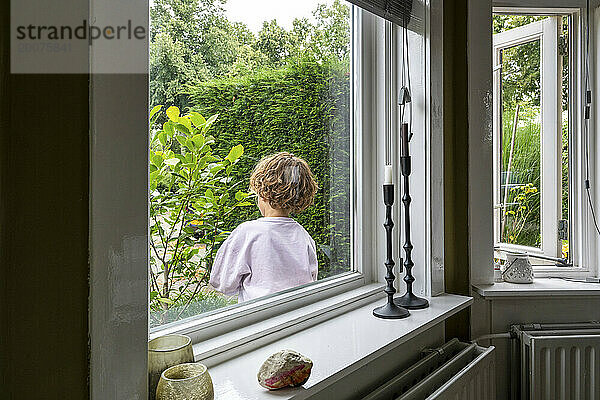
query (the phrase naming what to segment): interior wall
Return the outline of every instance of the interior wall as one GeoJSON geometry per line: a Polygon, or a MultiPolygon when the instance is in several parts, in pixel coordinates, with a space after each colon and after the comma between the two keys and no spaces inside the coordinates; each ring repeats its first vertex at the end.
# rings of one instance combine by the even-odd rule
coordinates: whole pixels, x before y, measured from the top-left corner
{"type": "MultiPolygon", "coordinates": [[[[444,6],[444,148],[445,236],[445,286],[447,292],[464,295],[470,295],[469,271],[468,174],[468,147],[467,58],[467,0],[456,0],[444,6]]],[[[465,339],[469,337],[469,312],[465,310],[448,320],[446,326],[446,337],[457,337],[465,339]]]]}
{"type": "MultiPolygon", "coordinates": [[[[594,296],[561,296],[551,295],[535,297],[522,297],[483,298],[476,293],[474,305],[480,314],[477,324],[481,326],[479,332],[474,332],[474,337],[486,334],[499,334],[509,332],[511,325],[539,323],[578,323],[600,320],[600,310],[597,306],[600,302],[600,297],[594,296]]],[[[507,400],[511,398],[511,377],[511,340],[504,338],[480,341],[480,345],[492,345],[496,347],[496,391],[498,400],[507,400]]]]}
{"type": "Polygon", "coordinates": [[[9,69],[10,1],[0,2],[0,288],[0,386],[2,399],[84,399],[88,397],[88,130],[88,77],[83,75],[11,75],[9,69]]]}
{"type": "MultiPolygon", "coordinates": [[[[1,30],[0,39],[0,275],[0,375],[3,398],[12,399],[63,398],[67,392],[70,398],[88,399],[88,178],[89,168],[88,77],[83,75],[11,75],[9,70],[10,2],[1,2],[0,7],[1,30]]],[[[466,171],[467,140],[466,73],[466,0],[456,0],[444,9],[445,127],[445,200],[447,205],[445,220],[446,287],[448,292],[468,295],[467,191],[468,179],[466,171]]],[[[464,337],[468,332],[468,312],[449,322],[447,329],[451,336],[464,337]]]]}

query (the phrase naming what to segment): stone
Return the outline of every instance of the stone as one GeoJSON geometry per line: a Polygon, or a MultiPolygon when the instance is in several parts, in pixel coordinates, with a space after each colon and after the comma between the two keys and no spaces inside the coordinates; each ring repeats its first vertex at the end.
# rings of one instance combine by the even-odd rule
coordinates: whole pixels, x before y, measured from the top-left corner
{"type": "Polygon", "coordinates": [[[293,387],[303,385],[309,378],[312,370],[313,362],[308,358],[299,353],[292,350],[282,350],[270,356],[262,365],[259,370],[257,375],[258,381],[261,386],[270,390],[275,390],[290,386],[293,387]]]}

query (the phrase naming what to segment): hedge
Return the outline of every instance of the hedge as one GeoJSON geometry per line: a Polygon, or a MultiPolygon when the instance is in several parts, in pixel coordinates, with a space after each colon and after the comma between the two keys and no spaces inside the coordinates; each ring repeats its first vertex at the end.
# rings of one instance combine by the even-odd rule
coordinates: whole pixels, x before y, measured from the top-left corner
{"type": "MultiPolygon", "coordinates": [[[[222,153],[233,145],[242,144],[246,150],[237,170],[235,178],[242,180],[247,184],[253,167],[261,157],[280,151],[287,151],[306,160],[316,176],[319,186],[314,205],[307,210],[293,217],[306,228],[318,245],[319,271],[320,279],[349,270],[350,260],[350,115],[350,81],[348,65],[299,60],[281,69],[257,71],[248,76],[208,81],[187,89],[192,109],[206,115],[220,114],[214,129],[217,153],[222,153]]],[[[247,208],[232,216],[230,226],[231,230],[240,223],[260,216],[258,209],[247,208]]]]}

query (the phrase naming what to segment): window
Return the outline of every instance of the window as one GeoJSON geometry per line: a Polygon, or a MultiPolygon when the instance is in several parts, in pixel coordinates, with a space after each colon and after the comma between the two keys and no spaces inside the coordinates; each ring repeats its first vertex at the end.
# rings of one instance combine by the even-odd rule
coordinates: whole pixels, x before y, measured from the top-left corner
{"type": "Polygon", "coordinates": [[[494,140],[494,242],[497,258],[505,258],[505,251],[524,251],[534,258],[533,264],[539,267],[573,266],[573,230],[574,212],[571,180],[575,165],[571,144],[576,132],[576,102],[578,87],[575,83],[577,59],[577,40],[581,37],[578,29],[580,15],[578,11],[561,11],[537,13],[505,9],[493,15],[494,140]]]}
{"type": "Polygon", "coordinates": [[[156,0],[151,9],[150,101],[153,109],[150,156],[150,324],[152,328],[236,305],[238,295],[223,295],[208,283],[217,250],[230,233],[243,222],[260,218],[255,197],[248,190],[249,177],[260,158],[283,150],[306,160],[314,173],[319,186],[313,206],[292,217],[304,227],[316,243],[319,281],[358,271],[352,262],[351,179],[351,158],[352,30],[351,7],[343,1],[309,1],[282,9],[273,2],[266,0],[255,2],[230,1],[221,7],[218,1],[189,2],[176,0],[156,0]]]}
{"type": "MultiPolygon", "coordinates": [[[[147,112],[151,81],[144,75],[115,75],[93,74],[90,81],[91,133],[90,148],[90,390],[97,398],[110,398],[120,386],[133,394],[144,393],[146,369],[145,363],[149,325],[148,282],[149,249],[148,186],[148,136],[139,133],[148,130],[147,112]],[[133,386],[122,382],[137,382],[133,386]]],[[[351,270],[319,281],[314,284],[254,302],[224,308],[151,329],[152,336],[175,332],[188,333],[196,343],[232,330],[244,335],[243,327],[264,321],[274,326],[271,337],[303,329],[306,324],[272,318],[304,305],[314,304],[323,319],[343,312],[374,294],[382,295],[385,256],[382,197],[384,146],[387,131],[393,133],[400,111],[393,106],[397,101],[401,39],[400,29],[369,13],[353,7],[352,20],[350,122],[350,164],[351,270]],[[345,304],[334,298],[326,305],[319,301],[346,292],[351,299],[345,304]]],[[[430,63],[442,55],[441,6],[437,1],[428,6],[414,1],[413,10],[419,17],[409,33],[411,48],[410,68],[413,78],[412,98],[414,107],[413,170],[413,214],[414,274],[417,278],[413,289],[420,295],[433,295],[443,292],[443,175],[442,171],[443,137],[441,130],[442,71],[440,63],[430,63]]],[[[180,115],[191,111],[185,103],[178,103],[166,92],[194,72],[188,67],[202,58],[191,60],[184,58],[182,41],[164,41],[163,52],[151,55],[165,68],[153,68],[151,75],[171,76],[175,85],[162,87],[166,104],[179,104],[180,115]]],[[[128,15],[120,8],[96,0],[93,11],[112,16],[128,15]]],[[[148,9],[144,3],[128,5],[128,11],[139,13],[140,20],[145,20],[148,9]]],[[[237,341],[213,349],[230,356],[237,341]]],[[[94,45],[90,50],[92,68],[102,61],[94,45]]],[[[194,3],[201,9],[209,2],[171,0],[170,4],[194,3]]],[[[394,212],[399,227],[401,201],[396,201],[394,212]]],[[[287,10],[307,2],[285,1],[287,10]]],[[[261,345],[250,335],[245,343],[252,347],[261,345]]],[[[179,20],[166,17],[173,29],[178,30],[179,20]]],[[[166,122],[165,108],[154,116],[166,122]]],[[[401,290],[402,274],[398,274],[397,288],[401,290]]],[[[188,13],[188,19],[195,19],[195,13],[188,13]]],[[[227,46],[220,56],[229,54],[227,46]]],[[[394,230],[400,244],[399,229],[394,230]]],[[[171,15],[172,9],[168,8],[165,13],[171,15]]]]}
{"type": "MultiPolygon", "coordinates": [[[[151,133],[150,170],[150,327],[152,336],[173,332],[187,333],[198,341],[375,282],[384,282],[385,237],[382,189],[384,160],[396,165],[395,180],[400,183],[398,132],[401,117],[413,120],[411,181],[427,183],[413,186],[411,212],[414,223],[412,233],[415,284],[412,289],[421,296],[443,293],[443,218],[431,218],[443,214],[441,169],[442,139],[440,115],[430,112],[429,98],[440,99],[442,68],[427,62],[429,54],[441,52],[441,31],[431,30],[440,41],[426,41],[425,8],[413,7],[414,17],[405,36],[401,27],[342,1],[334,0],[318,7],[305,2],[285,10],[286,19],[274,21],[270,14],[274,2],[265,0],[249,11],[245,2],[230,1],[223,7],[200,8],[199,3],[176,0],[155,0],[152,10],[150,73],[151,133]],[[207,284],[210,261],[221,243],[238,224],[258,217],[254,198],[248,192],[248,177],[259,157],[279,151],[289,151],[307,160],[316,173],[320,187],[315,204],[306,214],[294,215],[316,241],[319,260],[319,280],[238,304],[236,296],[223,295],[207,284]],[[205,167],[219,178],[214,187],[191,191],[195,201],[184,207],[186,183],[173,183],[190,174],[177,172],[192,161],[187,159],[195,140],[210,145],[212,153],[205,167]],[[405,46],[412,79],[412,110],[404,116],[397,104],[401,86],[400,73],[405,46]],[[195,58],[185,40],[195,37],[197,41],[212,40],[210,46],[198,46],[203,55],[195,58]],[[253,14],[260,15],[259,19],[238,21],[253,14]],[[190,27],[185,26],[191,14],[196,19],[190,27]],[[164,291],[165,274],[169,282],[168,293],[164,291]],[[202,35],[194,28],[205,24],[202,35]],[[289,17],[290,10],[303,10],[289,17]],[[429,185],[434,181],[440,184],[433,189],[429,185]],[[188,10],[183,4],[197,4],[188,10]],[[197,133],[205,137],[193,139],[197,133]]],[[[401,255],[401,201],[396,201],[395,257],[398,266],[401,255]]],[[[397,290],[404,291],[402,275],[397,273],[397,290]]],[[[377,284],[363,290],[380,291],[377,284]]],[[[398,184],[397,199],[402,198],[398,184]]]]}

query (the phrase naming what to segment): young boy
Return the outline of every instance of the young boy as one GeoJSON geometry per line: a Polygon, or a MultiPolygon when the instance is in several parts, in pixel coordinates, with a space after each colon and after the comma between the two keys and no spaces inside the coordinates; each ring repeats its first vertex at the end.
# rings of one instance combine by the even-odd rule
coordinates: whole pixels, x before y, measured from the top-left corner
{"type": "Polygon", "coordinates": [[[210,283],[215,289],[227,295],[238,295],[239,302],[250,300],[315,281],[317,277],[318,267],[315,243],[306,230],[289,215],[293,213],[303,211],[311,205],[318,187],[310,168],[304,160],[286,152],[281,152],[263,158],[256,166],[250,178],[250,190],[258,196],[258,206],[263,217],[256,220],[245,222],[239,225],[222,244],[215,258],[211,272],[210,283]]]}

